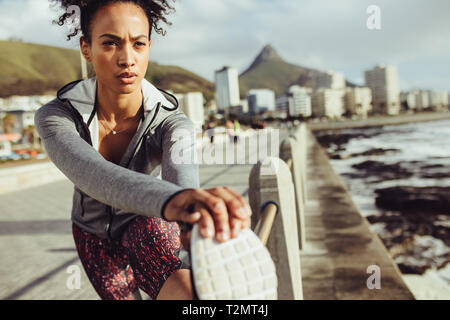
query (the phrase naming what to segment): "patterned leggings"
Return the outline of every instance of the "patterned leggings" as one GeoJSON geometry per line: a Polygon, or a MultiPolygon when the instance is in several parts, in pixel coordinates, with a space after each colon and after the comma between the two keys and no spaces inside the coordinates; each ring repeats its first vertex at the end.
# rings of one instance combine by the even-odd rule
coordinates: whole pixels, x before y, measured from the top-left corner
{"type": "Polygon", "coordinates": [[[166,221],[162,219],[142,216],[132,221],[125,231],[121,239],[113,240],[100,238],[79,228],[77,225],[73,224],[73,234],[79,257],[90,281],[102,300],[131,300],[135,298],[133,294],[138,287],[148,294],[152,299],[156,299],[159,292],[166,279],[181,267],[182,263],[177,254],[181,247],[179,226],[175,223],[166,221]]]}

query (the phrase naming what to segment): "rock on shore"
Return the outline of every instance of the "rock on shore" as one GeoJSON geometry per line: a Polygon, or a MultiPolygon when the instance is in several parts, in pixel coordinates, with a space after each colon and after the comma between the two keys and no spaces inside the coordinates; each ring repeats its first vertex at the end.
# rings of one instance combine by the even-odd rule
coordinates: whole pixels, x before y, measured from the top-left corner
{"type": "MultiPolygon", "coordinates": [[[[375,202],[380,211],[376,214],[366,217],[372,225],[373,230],[377,232],[399,268],[405,274],[423,274],[432,269],[442,270],[450,261],[450,187],[422,187],[400,186],[391,188],[377,189],[375,202]]],[[[373,148],[357,153],[346,152],[347,143],[352,139],[372,137],[387,130],[351,131],[316,133],[317,139],[326,150],[330,159],[340,160],[358,157],[379,157],[379,162],[371,158],[352,165],[353,170],[340,174],[351,179],[360,179],[370,184],[416,177],[420,179],[431,179],[431,185],[437,179],[450,178],[450,169],[448,165],[447,156],[431,157],[419,160],[408,160],[391,163],[383,163],[383,155],[402,152],[398,149],[373,148]]]]}
{"type": "Polygon", "coordinates": [[[450,261],[450,187],[420,187],[400,186],[376,190],[376,205],[383,210],[380,214],[367,217],[370,223],[384,225],[379,233],[380,237],[403,273],[412,274],[423,274],[427,269],[434,268],[439,269],[446,266],[450,261]]]}
{"type": "Polygon", "coordinates": [[[381,189],[376,189],[375,192],[377,196],[375,202],[377,206],[383,209],[413,212],[422,212],[443,214],[450,215],[450,187],[422,187],[400,186],[381,189]]]}
{"type": "Polygon", "coordinates": [[[377,161],[370,160],[357,164],[351,166],[359,171],[355,173],[344,173],[343,175],[347,176],[351,178],[364,178],[375,177],[377,181],[370,181],[373,182],[379,182],[391,180],[402,179],[411,177],[413,174],[405,168],[400,164],[387,164],[377,161]]]}

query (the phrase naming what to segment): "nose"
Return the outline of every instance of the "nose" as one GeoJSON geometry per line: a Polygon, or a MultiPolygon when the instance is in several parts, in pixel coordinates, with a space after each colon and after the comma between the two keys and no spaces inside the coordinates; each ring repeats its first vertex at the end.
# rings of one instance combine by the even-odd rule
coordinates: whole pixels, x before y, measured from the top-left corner
{"type": "Polygon", "coordinates": [[[122,49],[119,54],[118,64],[122,67],[123,67],[127,68],[135,65],[135,56],[134,58],[132,47],[131,49],[129,45],[124,45],[122,49]]]}

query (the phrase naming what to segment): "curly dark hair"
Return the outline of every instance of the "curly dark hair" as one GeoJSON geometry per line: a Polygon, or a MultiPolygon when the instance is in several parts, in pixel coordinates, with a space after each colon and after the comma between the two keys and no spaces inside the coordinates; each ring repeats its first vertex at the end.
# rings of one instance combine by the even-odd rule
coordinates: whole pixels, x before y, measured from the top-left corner
{"type": "Polygon", "coordinates": [[[126,2],[132,3],[142,8],[146,14],[150,25],[150,30],[149,34],[151,35],[153,29],[155,32],[164,36],[166,33],[164,29],[159,26],[160,20],[168,25],[172,24],[164,16],[176,10],[170,5],[171,0],[49,0],[54,6],[58,6],[66,12],[57,19],[52,22],[61,26],[62,26],[73,18],[72,16],[77,13],[74,11],[70,12],[69,8],[72,6],[78,6],[80,9],[79,26],[74,27],[73,33],[68,34],[67,40],[71,40],[71,38],[76,36],[80,33],[90,43],[91,39],[91,35],[90,33],[92,20],[98,10],[103,7],[111,3],[126,2]]]}

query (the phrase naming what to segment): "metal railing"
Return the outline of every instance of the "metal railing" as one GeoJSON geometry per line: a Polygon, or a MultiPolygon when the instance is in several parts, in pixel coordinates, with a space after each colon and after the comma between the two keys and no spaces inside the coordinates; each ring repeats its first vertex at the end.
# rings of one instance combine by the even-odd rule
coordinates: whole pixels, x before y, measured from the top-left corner
{"type": "Polygon", "coordinates": [[[261,211],[261,217],[256,226],[255,227],[254,231],[264,245],[265,247],[266,245],[273,225],[278,211],[278,204],[274,202],[267,202],[263,207],[261,211]]]}

